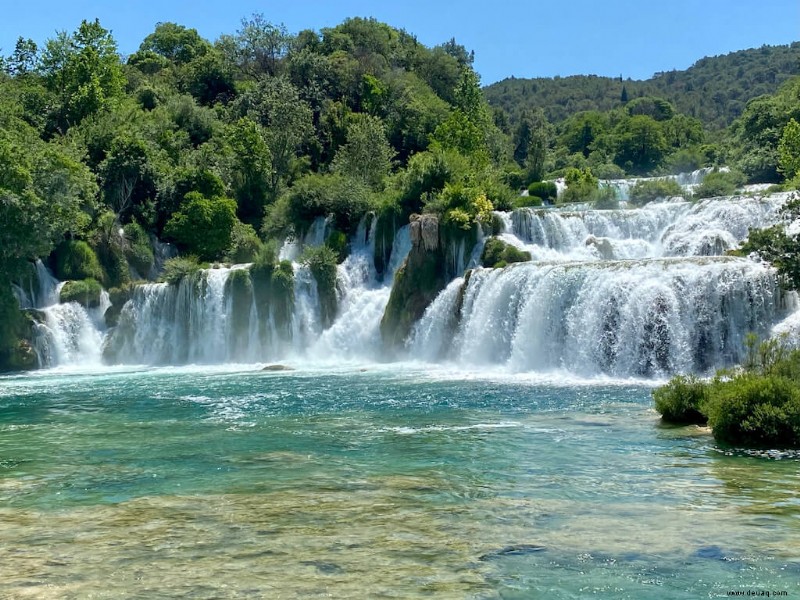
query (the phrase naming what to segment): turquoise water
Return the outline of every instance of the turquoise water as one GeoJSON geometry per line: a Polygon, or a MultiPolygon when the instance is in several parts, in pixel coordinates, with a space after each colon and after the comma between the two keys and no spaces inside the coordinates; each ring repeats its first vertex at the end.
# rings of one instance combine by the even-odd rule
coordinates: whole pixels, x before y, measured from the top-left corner
{"type": "Polygon", "coordinates": [[[800,598],[800,476],[796,458],[771,459],[717,448],[707,431],[696,428],[664,428],[651,408],[650,388],[636,384],[541,381],[490,377],[461,381],[458,374],[397,366],[342,370],[308,369],[274,374],[254,370],[183,368],[77,374],[50,372],[0,379],[0,597],[42,598],[415,597],[458,598],[726,598],[729,591],[785,591],[800,598]]]}

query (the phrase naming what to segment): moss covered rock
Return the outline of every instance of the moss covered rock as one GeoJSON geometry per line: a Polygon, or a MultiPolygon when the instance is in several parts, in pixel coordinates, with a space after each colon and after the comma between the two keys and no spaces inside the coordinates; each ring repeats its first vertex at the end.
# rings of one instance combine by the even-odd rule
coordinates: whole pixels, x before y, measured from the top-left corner
{"type": "Polygon", "coordinates": [[[499,239],[492,237],[486,243],[481,258],[481,262],[484,267],[495,268],[500,268],[513,263],[531,261],[531,254],[506,243],[499,239]]]}
{"type": "Polygon", "coordinates": [[[119,317],[126,302],[132,298],[134,290],[136,286],[130,283],[116,288],[109,289],[109,298],[111,305],[104,314],[104,319],[107,327],[115,327],[119,322],[119,317]]]}
{"type": "Polygon", "coordinates": [[[403,344],[415,322],[421,317],[428,306],[448,282],[445,266],[445,261],[439,241],[439,232],[438,219],[432,215],[413,215],[410,224],[412,248],[405,262],[396,274],[390,298],[381,323],[381,335],[388,348],[398,348],[403,344]]]}
{"type": "Polygon", "coordinates": [[[308,266],[317,284],[317,290],[320,303],[322,324],[325,329],[332,324],[336,315],[338,306],[336,290],[337,276],[337,254],[330,248],[325,246],[307,248],[300,260],[308,266]]]}
{"type": "Polygon", "coordinates": [[[87,308],[95,308],[99,306],[102,291],[102,287],[98,281],[94,279],[83,279],[85,280],[69,281],[65,283],[60,292],[60,303],[76,302],[87,308]]]}

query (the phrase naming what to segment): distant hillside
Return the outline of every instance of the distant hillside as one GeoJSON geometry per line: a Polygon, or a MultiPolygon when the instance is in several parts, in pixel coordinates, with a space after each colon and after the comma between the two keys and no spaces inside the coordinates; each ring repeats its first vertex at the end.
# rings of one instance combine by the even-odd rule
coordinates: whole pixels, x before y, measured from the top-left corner
{"type": "Polygon", "coordinates": [[[740,51],[720,56],[703,58],[687,70],[658,73],[652,78],[644,81],[590,75],[565,77],[525,79],[510,78],[483,88],[489,104],[505,109],[514,124],[523,110],[540,107],[551,122],[558,122],[577,112],[588,110],[606,111],[623,104],[623,88],[628,98],[650,95],[663,97],[673,103],[679,112],[698,118],[710,129],[723,129],[741,114],[748,100],[761,95],[774,93],[783,81],[792,76],[800,74],[800,41],[790,45],[770,46],[740,51]]]}

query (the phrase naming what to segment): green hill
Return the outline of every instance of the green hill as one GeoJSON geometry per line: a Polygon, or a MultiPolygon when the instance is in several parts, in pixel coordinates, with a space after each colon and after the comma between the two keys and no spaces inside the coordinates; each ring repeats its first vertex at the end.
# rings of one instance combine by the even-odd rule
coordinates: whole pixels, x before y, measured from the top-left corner
{"type": "Polygon", "coordinates": [[[529,79],[509,78],[483,88],[489,104],[507,111],[512,124],[516,124],[522,112],[535,108],[541,108],[550,122],[557,123],[578,112],[589,110],[607,111],[623,104],[623,92],[630,99],[642,96],[660,96],[671,102],[679,112],[700,119],[709,130],[723,129],[741,115],[748,100],[766,94],[773,94],[787,78],[800,74],[800,41],[790,45],[770,46],[734,52],[726,55],[703,58],[684,71],[674,70],[657,74],[645,81],[587,75],[529,79]]]}

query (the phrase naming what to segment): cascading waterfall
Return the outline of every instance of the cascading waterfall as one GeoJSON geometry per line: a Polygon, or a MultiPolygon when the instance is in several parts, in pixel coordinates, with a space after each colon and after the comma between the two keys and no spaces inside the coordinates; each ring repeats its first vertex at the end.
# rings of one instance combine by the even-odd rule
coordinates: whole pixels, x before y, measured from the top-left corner
{"type": "Polygon", "coordinates": [[[411,249],[409,226],[403,226],[395,234],[387,272],[381,282],[374,265],[375,242],[374,235],[377,218],[362,219],[349,256],[338,268],[337,291],[339,306],[339,314],[331,327],[322,333],[319,340],[310,349],[310,355],[318,359],[345,358],[373,359],[382,353],[382,343],[380,332],[380,323],[390,296],[394,274],[400,267],[411,249]]]}
{"type": "MultiPolygon", "coordinates": [[[[744,335],[752,331],[763,335],[788,312],[788,297],[780,292],[772,269],[751,260],[721,256],[742,242],[751,227],[763,227],[780,221],[780,209],[790,196],[779,193],[768,197],[738,197],[689,203],[677,200],[650,204],[638,210],[578,211],[519,209],[511,213],[494,213],[501,226],[500,239],[530,252],[534,260],[501,269],[476,268],[484,242],[482,230],[470,255],[455,242],[444,250],[457,275],[473,267],[464,277],[456,277],[427,309],[407,340],[410,358],[432,362],[446,360],[466,367],[501,366],[515,371],[566,370],[584,375],[660,376],[675,372],[706,372],[742,359],[744,335]]],[[[393,277],[412,248],[408,225],[396,232],[386,272],[380,277],[375,268],[375,216],[366,215],[351,242],[349,256],[337,269],[337,315],[326,327],[316,280],[308,266],[296,262],[261,271],[249,264],[210,269],[187,276],[177,284],[153,283],[137,286],[120,314],[119,325],[104,337],[103,313],[108,301],[104,292],[102,306],[88,310],[76,304],[58,304],[58,283],[40,262],[30,281],[14,290],[24,305],[42,313],[38,346],[43,365],[96,364],[102,360],[116,364],[254,363],[288,359],[337,360],[375,360],[383,350],[379,327],[390,296],[393,277]]],[[[323,245],[330,228],[329,219],[318,218],[300,242],[288,242],[281,251],[284,258],[299,257],[304,245],[323,245]]]]}
{"type": "Polygon", "coordinates": [[[768,334],[771,326],[793,308],[792,299],[779,290],[772,269],[747,259],[720,256],[746,239],[749,228],[766,226],[780,221],[780,209],[790,195],[777,194],[767,198],[736,198],[709,200],[693,204],[675,201],[651,204],[640,210],[564,212],[555,210],[520,209],[511,213],[496,213],[504,230],[498,237],[531,253],[534,261],[500,269],[475,269],[467,280],[455,280],[430,305],[408,339],[409,356],[431,361],[448,360],[464,366],[502,365],[514,371],[566,370],[584,375],[661,376],[676,372],[704,372],[742,360],[746,333],[768,334]]]}
{"type": "Polygon", "coordinates": [[[498,213],[504,226],[502,240],[531,252],[534,260],[560,261],[579,260],[626,259],[666,256],[707,256],[720,255],[738,246],[746,237],[750,228],[759,228],[778,222],[780,209],[788,198],[788,194],[776,194],[766,198],[749,197],[705,200],[694,204],[681,201],[651,203],[638,210],[609,210],[565,211],[524,208],[510,213],[498,213]]]}
{"type": "MultiPolygon", "coordinates": [[[[306,265],[294,262],[291,301],[275,291],[275,283],[263,283],[248,265],[205,270],[174,285],[162,283],[139,285],[120,315],[120,323],[107,342],[107,358],[112,362],[139,364],[182,364],[187,363],[262,362],[291,357],[310,357],[318,360],[350,358],[374,358],[380,351],[381,341],[379,327],[391,290],[392,274],[401,264],[410,248],[408,225],[396,233],[390,260],[391,275],[380,282],[374,264],[374,234],[376,219],[372,214],[363,219],[352,242],[349,257],[338,267],[337,280],[338,315],[330,327],[324,330],[316,279],[306,265]]],[[[322,218],[313,235],[304,237],[311,243],[323,243],[325,222],[322,218]]]]}
{"type": "Polygon", "coordinates": [[[468,365],[504,364],[516,371],[535,371],[561,368],[584,375],[655,376],[676,372],[701,371],[741,360],[744,349],[743,338],[748,331],[764,334],[780,312],[780,294],[771,269],[744,259],[718,257],[710,258],[554,263],[521,263],[505,269],[480,269],[473,271],[466,286],[453,283],[434,301],[418,324],[410,342],[415,353],[468,365]],[[457,325],[447,321],[460,313],[457,325]]]}

